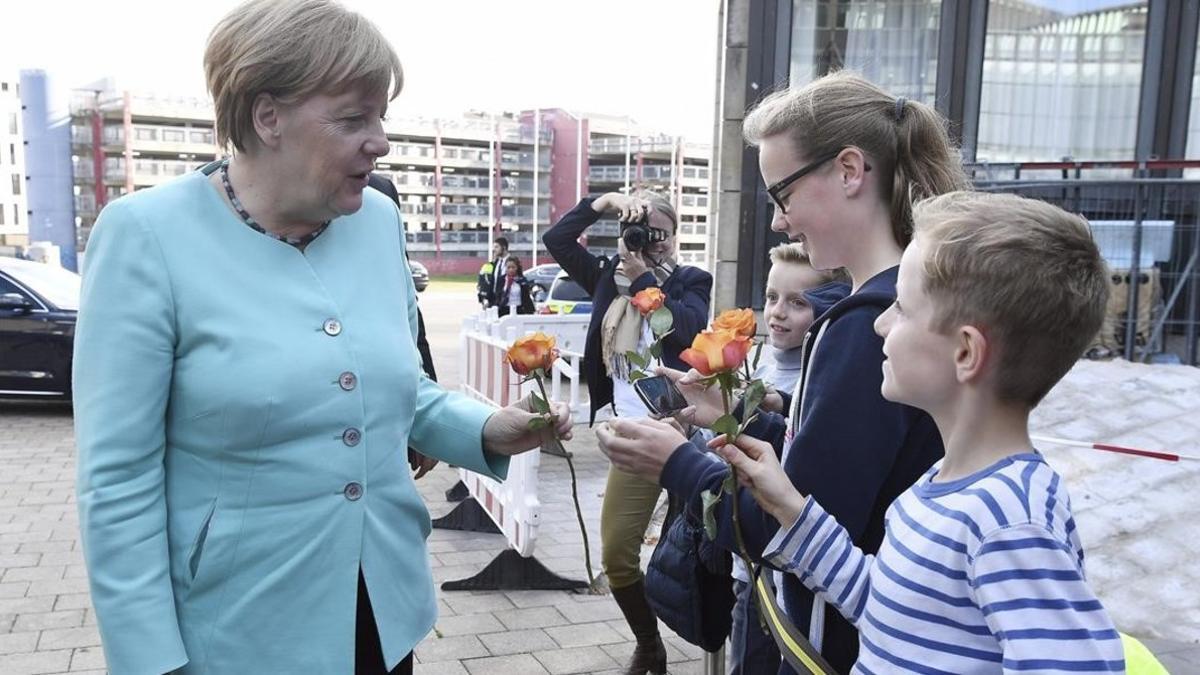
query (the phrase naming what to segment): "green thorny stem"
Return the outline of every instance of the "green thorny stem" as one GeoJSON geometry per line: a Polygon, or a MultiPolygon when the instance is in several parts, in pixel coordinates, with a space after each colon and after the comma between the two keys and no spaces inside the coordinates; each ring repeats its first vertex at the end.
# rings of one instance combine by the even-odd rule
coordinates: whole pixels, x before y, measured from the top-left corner
{"type": "MultiPolygon", "coordinates": [[[[586,525],[582,513],[577,491],[577,479],[571,456],[562,446],[561,442],[555,434],[553,441],[562,453],[567,463],[571,478],[571,487],[572,497],[583,540],[583,545],[585,557],[585,563],[589,581],[589,591],[596,592],[596,581],[590,557],[590,545],[586,525]]],[[[534,377],[544,400],[549,405],[549,398],[541,375],[534,377]]]]}
{"type": "MultiPolygon", "coordinates": [[[[733,486],[730,494],[731,502],[731,517],[735,540],[738,550],[737,554],[741,557],[748,574],[753,568],[745,543],[740,522],[740,513],[738,489],[738,473],[736,467],[731,463],[727,463],[732,476],[733,486]]],[[[731,414],[732,384],[723,378],[720,382],[725,415],[731,414]]],[[[727,433],[727,442],[733,443],[734,438],[729,438],[727,433]]],[[[729,376],[736,376],[735,371],[730,371],[729,376]]]]}

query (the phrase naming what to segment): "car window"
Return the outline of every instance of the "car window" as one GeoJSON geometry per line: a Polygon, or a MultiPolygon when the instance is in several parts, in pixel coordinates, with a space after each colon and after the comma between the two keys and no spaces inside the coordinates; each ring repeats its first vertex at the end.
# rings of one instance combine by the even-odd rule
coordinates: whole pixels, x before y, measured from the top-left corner
{"type": "Polygon", "coordinates": [[[549,297],[554,300],[567,301],[589,301],[591,298],[582,287],[571,279],[566,278],[557,280],[554,284],[549,297]]]}
{"type": "Polygon", "coordinates": [[[18,272],[8,273],[22,284],[27,286],[61,310],[79,310],[80,281],[81,276],[61,268],[48,265],[37,264],[35,265],[22,265],[18,272]]]}
{"type": "Polygon", "coordinates": [[[4,294],[15,293],[20,295],[28,299],[30,299],[27,293],[3,276],[0,276],[0,295],[4,294]]]}

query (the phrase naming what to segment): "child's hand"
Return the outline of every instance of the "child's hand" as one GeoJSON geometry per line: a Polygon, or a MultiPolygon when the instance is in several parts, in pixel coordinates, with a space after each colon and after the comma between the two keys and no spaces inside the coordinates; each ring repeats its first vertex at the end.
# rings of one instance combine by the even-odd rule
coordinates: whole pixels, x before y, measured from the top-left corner
{"type": "Polygon", "coordinates": [[[740,484],[750,490],[756,501],[778,521],[782,527],[788,528],[797,520],[808,499],[798,492],[778,462],[773,447],[766,442],[744,435],[738,436],[733,445],[727,443],[725,434],[720,434],[708,443],[715,452],[737,469],[740,484]]]}

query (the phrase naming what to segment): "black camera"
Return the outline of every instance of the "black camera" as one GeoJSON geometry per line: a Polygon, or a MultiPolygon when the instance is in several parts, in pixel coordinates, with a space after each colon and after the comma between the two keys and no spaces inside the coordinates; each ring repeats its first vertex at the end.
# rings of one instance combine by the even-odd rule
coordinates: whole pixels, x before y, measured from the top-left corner
{"type": "Polygon", "coordinates": [[[626,249],[631,252],[642,252],[653,243],[665,241],[668,235],[665,231],[649,227],[645,220],[638,222],[622,223],[621,238],[626,249]]]}

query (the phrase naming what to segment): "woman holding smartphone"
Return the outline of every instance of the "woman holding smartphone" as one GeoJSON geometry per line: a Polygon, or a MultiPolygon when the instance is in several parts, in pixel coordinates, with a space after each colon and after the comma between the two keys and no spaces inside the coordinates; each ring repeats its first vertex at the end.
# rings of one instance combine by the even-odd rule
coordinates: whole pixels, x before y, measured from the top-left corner
{"type": "MultiPolygon", "coordinates": [[[[667,198],[649,192],[631,195],[610,192],[596,199],[585,198],[544,234],[543,241],[552,257],[594,300],[585,348],[584,368],[591,401],[591,422],[600,408],[611,404],[617,417],[644,417],[648,412],[629,381],[630,365],[624,354],[630,350],[644,351],[654,341],[648,323],[629,301],[641,289],[659,287],[674,318],[674,330],[664,341],[662,363],[673,368],[687,369],[679,355],[708,322],[712,277],[706,270],[675,263],[677,215],[667,198]],[[594,255],[578,242],[579,237],[606,214],[613,214],[623,226],[618,255],[609,258],[594,255]],[[646,230],[629,232],[635,226],[646,230]],[[629,250],[627,240],[638,250],[629,250]]],[[[610,466],[601,515],[602,563],[615,599],[638,642],[626,674],[666,673],[666,653],[658,632],[657,620],[645,599],[640,554],[644,534],[662,489],[656,483],[610,466]]]]}

